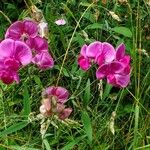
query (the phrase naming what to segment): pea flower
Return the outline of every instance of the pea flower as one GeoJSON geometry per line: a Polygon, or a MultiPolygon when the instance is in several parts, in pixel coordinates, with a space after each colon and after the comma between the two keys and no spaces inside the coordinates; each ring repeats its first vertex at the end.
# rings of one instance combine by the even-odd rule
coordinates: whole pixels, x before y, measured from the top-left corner
{"type": "Polygon", "coordinates": [[[99,65],[101,65],[105,62],[107,63],[113,61],[115,58],[115,50],[112,45],[106,42],[100,43],[102,42],[97,41],[92,43],[89,46],[85,45],[83,45],[82,49],[81,47],[81,51],[80,54],[78,58],[78,64],[79,64],[81,69],[86,70],[87,70],[91,67],[91,63],[94,62],[99,65]]]}
{"type": "Polygon", "coordinates": [[[26,41],[26,39],[30,38],[28,37],[32,37],[32,38],[36,36],[37,36],[38,32],[38,26],[34,21],[30,20],[26,20],[22,21],[17,21],[12,24],[7,30],[5,36],[5,38],[10,38],[16,40],[26,41]]]}
{"type": "Polygon", "coordinates": [[[60,26],[61,25],[65,25],[66,23],[67,22],[63,19],[59,19],[55,21],[55,25],[56,24],[60,26]]]}
{"type": "Polygon", "coordinates": [[[26,41],[27,45],[31,48],[34,54],[33,59],[32,57],[32,62],[38,66],[39,68],[43,70],[51,68],[54,66],[54,61],[52,57],[49,53],[48,49],[48,45],[47,41],[43,38],[39,36],[35,36],[37,37],[31,38],[31,37],[26,41]]]}
{"type": "Polygon", "coordinates": [[[124,44],[120,44],[117,49],[116,52],[116,56],[114,61],[106,64],[101,65],[96,72],[96,75],[97,79],[102,79],[106,77],[108,83],[113,85],[114,86],[118,87],[122,88],[120,87],[125,87],[129,84],[130,80],[130,56],[126,55],[125,54],[125,46],[124,44]]]}
{"type": "Polygon", "coordinates": [[[0,78],[3,82],[7,84],[11,84],[14,81],[19,82],[18,70],[22,67],[20,66],[24,66],[30,63],[32,58],[32,54],[30,49],[24,42],[12,40],[13,39],[4,39],[0,44],[0,78]]]}
{"type": "Polygon", "coordinates": [[[40,111],[42,115],[43,113],[43,116],[48,117],[52,115],[57,115],[60,119],[64,120],[64,119],[68,118],[72,111],[72,109],[70,108],[65,108],[64,102],[65,103],[66,103],[68,99],[69,94],[67,90],[65,88],[61,87],[58,87],[52,86],[50,87],[49,87],[44,90],[42,96],[43,94],[44,99],[42,101],[42,105],[40,107],[40,111]]]}

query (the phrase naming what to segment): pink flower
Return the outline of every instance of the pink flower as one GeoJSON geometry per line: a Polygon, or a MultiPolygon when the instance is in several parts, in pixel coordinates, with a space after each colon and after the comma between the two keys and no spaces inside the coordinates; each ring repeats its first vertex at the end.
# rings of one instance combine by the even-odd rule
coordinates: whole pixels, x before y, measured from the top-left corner
{"type": "Polygon", "coordinates": [[[87,48],[88,47],[86,44],[82,46],[80,54],[78,58],[78,64],[79,64],[81,69],[86,70],[87,70],[91,67],[90,60],[87,56],[86,54],[87,48]]]}
{"type": "Polygon", "coordinates": [[[51,86],[47,88],[43,91],[43,97],[53,97],[54,96],[55,97],[57,102],[64,104],[66,102],[67,102],[69,95],[69,93],[65,88],[61,87],[57,86],[59,87],[51,86]]]}
{"type": "Polygon", "coordinates": [[[0,44],[0,78],[3,82],[7,84],[11,84],[13,81],[17,81],[15,82],[19,83],[19,77],[17,72],[23,64],[23,66],[24,66],[30,63],[32,58],[32,54],[30,48],[23,42],[19,41],[15,41],[11,39],[4,39],[0,44]]]}
{"type": "Polygon", "coordinates": [[[14,68],[15,67],[22,64],[22,65],[26,65],[30,63],[32,58],[32,54],[30,48],[23,42],[19,41],[15,41],[11,39],[7,39],[3,40],[0,44],[0,58],[1,60],[5,60],[5,63],[8,65],[13,67],[14,63],[15,64],[14,68]]]}
{"type": "Polygon", "coordinates": [[[70,108],[65,108],[64,102],[65,103],[67,101],[69,94],[67,90],[65,88],[61,87],[56,87],[52,86],[47,88],[43,91],[43,95],[44,99],[42,101],[42,105],[40,107],[40,113],[44,115],[46,117],[48,117],[52,115],[57,115],[60,119],[64,120],[64,119],[68,118],[72,111],[72,109],[70,108]]]}
{"type": "Polygon", "coordinates": [[[125,54],[125,48],[124,44],[120,44],[117,49],[116,54],[115,60],[112,62],[105,64],[101,65],[96,72],[96,75],[97,79],[102,79],[106,77],[108,83],[114,85],[112,86],[121,87],[125,87],[129,84],[130,80],[130,56],[126,55],[125,54]]]}
{"type": "Polygon", "coordinates": [[[7,30],[5,36],[5,38],[10,38],[15,40],[19,40],[26,41],[27,38],[30,37],[35,37],[38,33],[38,25],[34,22],[31,20],[25,20],[23,21],[17,21],[12,24],[7,30]]]}
{"type": "Polygon", "coordinates": [[[37,36],[33,38],[29,38],[26,42],[32,50],[35,55],[34,56],[32,60],[32,62],[38,66],[39,68],[43,70],[51,68],[54,66],[54,61],[51,55],[49,54],[48,49],[48,45],[47,41],[43,38],[39,37],[41,36],[37,36]]]}
{"type": "Polygon", "coordinates": [[[55,21],[55,24],[60,25],[65,25],[66,23],[67,22],[63,19],[59,19],[55,21]]]}
{"type": "Polygon", "coordinates": [[[48,52],[43,52],[36,54],[34,58],[33,57],[32,62],[38,66],[39,68],[43,70],[51,68],[54,66],[54,62],[52,57],[51,56],[48,52]]]}
{"type": "Polygon", "coordinates": [[[89,46],[85,45],[82,46],[80,54],[78,58],[78,64],[79,64],[81,69],[86,70],[88,70],[91,66],[91,62],[94,62],[98,64],[99,66],[103,64],[103,63],[107,63],[112,62],[115,58],[116,54],[115,50],[112,45],[106,42],[102,43],[98,41],[94,41],[96,42],[91,43],[89,46]]]}

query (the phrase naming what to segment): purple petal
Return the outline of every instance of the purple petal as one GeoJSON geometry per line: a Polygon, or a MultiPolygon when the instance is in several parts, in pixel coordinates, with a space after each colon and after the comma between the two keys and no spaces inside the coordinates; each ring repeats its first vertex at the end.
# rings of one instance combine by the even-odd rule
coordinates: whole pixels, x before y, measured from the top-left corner
{"type": "Polygon", "coordinates": [[[24,20],[23,23],[24,29],[24,33],[28,34],[30,37],[34,37],[37,36],[38,32],[38,27],[37,23],[31,20],[24,20]]]}
{"type": "Polygon", "coordinates": [[[56,87],[55,96],[58,97],[58,102],[64,104],[68,99],[69,93],[65,88],[61,87],[56,87]]]}
{"type": "Polygon", "coordinates": [[[42,93],[42,96],[45,98],[49,98],[47,97],[51,96],[55,95],[56,87],[54,86],[49,86],[51,87],[47,87],[42,93]]]}
{"type": "Polygon", "coordinates": [[[54,66],[54,61],[50,54],[47,52],[42,52],[40,53],[35,55],[35,56],[32,60],[33,63],[38,65],[39,68],[43,70],[51,68],[54,66]]]}
{"type": "Polygon", "coordinates": [[[0,70],[0,80],[4,81],[2,82],[6,84],[12,84],[15,80],[18,84],[19,82],[19,77],[17,73],[18,72],[15,72],[7,70],[0,70]]]}
{"type": "Polygon", "coordinates": [[[47,41],[43,38],[39,37],[41,36],[37,36],[34,38],[29,38],[26,42],[27,45],[32,49],[39,53],[43,51],[48,51],[48,45],[47,41]]]}
{"type": "Polygon", "coordinates": [[[32,58],[32,54],[30,48],[23,42],[19,41],[15,41],[11,39],[7,39],[3,40],[0,44],[0,59],[11,58],[17,61],[19,61],[22,65],[26,65],[30,63],[32,58]]]}
{"type": "Polygon", "coordinates": [[[5,38],[10,38],[15,40],[19,40],[20,39],[22,34],[23,34],[23,28],[24,30],[23,23],[21,21],[17,21],[13,23],[7,30],[5,36],[5,38]]]}
{"type": "Polygon", "coordinates": [[[102,54],[98,55],[97,56],[95,59],[95,61],[100,67],[104,62],[104,55],[102,54]]]}
{"type": "Polygon", "coordinates": [[[102,65],[97,69],[96,74],[97,79],[102,79],[106,76],[108,75],[109,71],[109,65],[105,64],[102,65]]]}
{"type": "Polygon", "coordinates": [[[101,54],[102,50],[102,43],[98,41],[91,43],[87,48],[86,55],[87,57],[96,58],[97,55],[101,54]]]}
{"type": "Polygon", "coordinates": [[[68,108],[64,109],[59,115],[59,118],[63,120],[69,117],[72,111],[72,108],[68,108]]]}
{"type": "Polygon", "coordinates": [[[107,77],[107,79],[108,83],[113,85],[114,86],[122,88],[126,87],[129,83],[130,81],[130,74],[125,76],[117,74],[114,75],[110,76],[107,77]]]}
{"type": "Polygon", "coordinates": [[[84,44],[81,49],[81,50],[80,54],[85,57],[88,57],[86,55],[86,51],[88,46],[85,44],[84,44]]]}
{"type": "Polygon", "coordinates": [[[0,59],[4,59],[6,57],[10,57],[14,56],[14,40],[10,39],[7,39],[3,40],[0,44],[0,59]]]}
{"type": "Polygon", "coordinates": [[[104,56],[105,61],[108,63],[112,62],[115,58],[116,53],[114,47],[110,44],[106,42],[102,43],[102,50],[103,52],[102,53],[104,56]]]}
{"type": "Polygon", "coordinates": [[[123,58],[125,54],[125,45],[123,43],[119,45],[116,50],[116,59],[119,60],[123,58]]]}
{"type": "Polygon", "coordinates": [[[20,61],[22,65],[26,65],[30,63],[32,58],[32,53],[30,48],[23,42],[19,41],[15,41],[14,53],[15,59],[20,61]]]}
{"type": "Polygon", "coordinates": [[[124,68],[123,64],[118,61],[115,61],[109,64],[109,73],[107,74],[114,74],[123,72],[124,68]]]}
{"type": "Polygon", "coordinates": [[[85,71],[89,69],[91,66],[89,58],[85,58],[84,56],[80,55],[79,55],[78,59],[78,63],[81,69],[85,70],[85,71]]]}

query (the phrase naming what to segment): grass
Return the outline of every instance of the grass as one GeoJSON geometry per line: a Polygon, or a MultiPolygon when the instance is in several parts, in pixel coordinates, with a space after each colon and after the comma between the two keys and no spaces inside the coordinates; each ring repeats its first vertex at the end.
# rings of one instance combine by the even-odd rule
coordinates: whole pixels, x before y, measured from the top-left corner
{"type": "MultiPolygon", "coordinates": [[[[150,73],[149,69],[150,65],[149,53],[148,49],[150,45],[149,38],[149,8],[148,1],[144,0],[138,1],[129,1],[126,3],[122,3],[115,1],[107,1],[106,4],[102,1],[88,1],[84,0],[80,2],[74,0],[62,1],[57,0],[53,1],[46,0],[41,2],[37,0],[32,1],[38,8],[42,10],[44,16],[49,26],[49,34],[48,38],[50,50],[55,60],[55,65],[53,69],[43,71],[39,71],[35,66],[31,65],[20,70],[20,75],[21,81],[19,84],[5,85],[0,81],[0,150],[38,150],[43,149],[50,150],[54,150],[58,149],[63,150],[75,149],[82,150],[104,150],[115,149],[113,150],[133,149],[150,150],[150,107],[149,103],[150,97],[150,73]],[[80,70],[77,64],[77,59],[81,46],[85,43],[89,43],[96,40],[111,42],[115,47],[124,41],[126,47],[126,52],[132,57],[132,64],[131,83],[127,88],[121,89],[116,88],[109,85],[104,81],[97,81],[95,75],[95,66],[87,72],[80,70]],[[35,117],[39,113],[39,109],[41,102],[41,93],[44,88],[52,85],[57,85],[65,87],[70,91],[70,97],[67,105],[73,108],[73,112],[68,120],[64,122],[56,119],[58,118],[50,118],[45,123],[46,132],[43,138],[40,132],[40,121],[35,117]],[[54,24],[55,20],[63,16],[67,21],[66,26],[58,26],[54,24]],[[109,14],[109,10],[115,12],[122,21],[118,21],[109,14]],[[112,115],[113,111],[117,115],[112,115]],[[114,129],[115,134],[111,133],[114,129]]],[[[6,0],[2,0],[0,7],[0,22],[1,26],[0,33],[0,38],[3,39],[5,31],[10,24],[18,19],[23,19],[31,14],[23,1],[6,0]]]]}

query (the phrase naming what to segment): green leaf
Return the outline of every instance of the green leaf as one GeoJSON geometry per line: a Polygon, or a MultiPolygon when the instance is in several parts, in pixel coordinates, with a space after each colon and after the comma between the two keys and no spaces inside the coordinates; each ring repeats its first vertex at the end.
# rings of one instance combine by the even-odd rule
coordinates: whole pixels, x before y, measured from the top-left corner
{"type": "Polygon", "coordinates": [[[40,79],[37,75],[34,75],[34,80],[39,87],[43,87],[42,84],[41,80],[40,79]]]}
{"type": "Polygon", "coordinates": [[[24,86],[23,99],[23,114],[28,117],[28,115],[29,115],[31,111],[30,98],[29,94],[26,83],[24,86]]]}
{"type": "Polygon", "coordinates": [[[103,29],[103,24],[95,23],[93,24],[88,25],[85,29],[103,29]]]}
{"type": "Polygon", "coordinates": [[[113,87],[109,84],[106,84],[105,88],[103,93],[102,100],[104,100],[108,97],[110,92],[112,88],[113,87]]]}
{"type": "Polygon", "coordinates": [[[47,150],[51,150],[49,143],[47,139],[44,139],[43,142],[45,146],[45,149],[47,150]]]}
{"type": "Polygon", "coordinates": [[[88,138],[90,145],[92,142],[92,129],[91,120],[87,112],[85,111],[83,111],[82,114],[81,118],[85,129],[86,134],[88,138]]]}
{"type": "Polygon", "coordinates": [[[91,97],[90,86],[90,79],[88,79],[85,90],[83,99],[84,101],[84,103],[86,106],[89,102],[91,97]]]}
{"type": "Polygon", "coordinates": [[[16,124],[11,126],[5,130],[1,132],[0,133],[0,137],[5,136],[8,134],[10,134],[17,131],[22,129],[23,128],[28,125],[29,122],[27,121],[21,121],[23,122],[16,123],[16,124]]]}
{"type": "Polygon", "coordinates": [[[126,37],[130,37],[131,38],[132,37],[132,33],[130,29],[125,27],[115,27],[111,29],[113,30],[112,31],[116,32],[116,33],[124,35],[126,37]]]}
{"type": "Polygon", "coordinates": [[[69,150],[73,149],[73,147],[77,144],[83,139],[87,136],[84,135],[80,137],[78,137],[72,141],[70,142],[61,149],[62,150],[69,150]]]}

